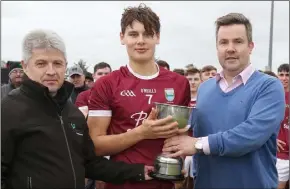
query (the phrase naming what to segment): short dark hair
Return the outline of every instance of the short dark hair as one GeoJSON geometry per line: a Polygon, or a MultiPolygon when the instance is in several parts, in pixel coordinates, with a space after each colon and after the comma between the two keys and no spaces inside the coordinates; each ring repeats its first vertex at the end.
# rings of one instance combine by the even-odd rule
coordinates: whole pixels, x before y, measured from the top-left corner
{"type": "Polygon", "coordinates": [[[185,73],[184,69],[182,69],[176,68],[178,69],[174,69],[173,72],[177,73],[184,76],[185,74],[185,73]]]}
{"type": "Polygon", "coordinates": [[[204,66],[201,70],[202,74],[204,72],[208,72],[213,70],[217,71],[217,67],[216,69],[215,67],[211,65],[206,65],[208,66],[204,66]]]}
{"type": "Polygon", "coordinates": [[[278,78],[276,74],[274,72],[270,71],[264,71],[265,74],[278,78]]]}
{"type": "Polygon", "coordinates": [[[85,79],[87,79],[93,81],[94,81],[92,74],[93,73],[87,72],[85,74],[85,79]]]}
{"type": "Polygon", "coordinates": [[[189,68],[191,69],[187,69],[185,73],[186,76],[191,75],[193,75],[197,73],[198,73],[200,76],[201,72],[199,69],[195,68],[189,68]]]}
{"type": "Polygon", "coordinates": [[[97,64],[94,66],[94,74],[98,69],[102,69],[107,67],[111,70],[109,71],[112,71],[111,67],[108,63],[104,62],[101,62],[97,64]]]}
{"type": "Polygon", "coordinates": [[[216,39],[217,39],[219,28],[222,26],[227,26],[237,24],[241,24],[245,26],[246,30],[246,31],[248,42],[252,42],[252,26],[249,19],[244,16],[243,14],[239,13],[230,13],[226,15],[218,18],[215,23],[216,25],[216,39]]]}
{"type": "Polygon", "coordinates": [[[278,72],[284,72],[282,71],[286,72],[289,72],[289,64],[281,64],[278,68],[278,72]]]}
{"type": "Polygon", "coordinates": [[[166,61],[162,60],[158,60],[157,63],[159,66],[163,67],[167,67],[168,70],[170,70],[170,66],[169,65],[166,61]]]}
{"type": "Polygon", "coordinates": [[[152,36],[155,34],[153,33],[159,34],[161,25],[160,24],[159,18],[156,14],[156,13],[151,10],[152,9],[148,7],[144,4],[142,3],[137,7],[129,7],[125,9],[121,19],[121,32],[124,34],[127,27],[128,26],[132,26],[133,21],[137,21],[143,24],[144,26],[145,31],[150,35],[152,36]]]}

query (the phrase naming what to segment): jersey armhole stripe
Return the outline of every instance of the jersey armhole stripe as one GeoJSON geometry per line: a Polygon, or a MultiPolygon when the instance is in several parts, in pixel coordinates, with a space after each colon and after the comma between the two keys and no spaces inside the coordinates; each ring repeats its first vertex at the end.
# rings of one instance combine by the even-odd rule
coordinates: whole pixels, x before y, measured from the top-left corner
{"type": "Polygon", "coordinates": [[[89,116],[94,117],[111,117],[112,115],[112,111],[110,110],[90,110],[89,112],[89,116]]]}
{"type": "Polygon", "coordinates": [[[79,107],[79,111],[80,110],[88,111],[88,106],[83,106],[79,107]]]}

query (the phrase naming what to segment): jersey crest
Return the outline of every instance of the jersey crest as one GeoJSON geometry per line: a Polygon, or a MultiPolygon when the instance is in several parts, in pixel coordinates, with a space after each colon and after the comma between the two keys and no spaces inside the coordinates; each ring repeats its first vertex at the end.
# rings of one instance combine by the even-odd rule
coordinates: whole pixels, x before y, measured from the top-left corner
{"type": "Polygon", "coordinates": [[[164,89],[165,91],[165,97],[167,101],[171,101],[172,102],[173,101],[175,97],[175,93],[173,88],[168,88],[164,89]]]}

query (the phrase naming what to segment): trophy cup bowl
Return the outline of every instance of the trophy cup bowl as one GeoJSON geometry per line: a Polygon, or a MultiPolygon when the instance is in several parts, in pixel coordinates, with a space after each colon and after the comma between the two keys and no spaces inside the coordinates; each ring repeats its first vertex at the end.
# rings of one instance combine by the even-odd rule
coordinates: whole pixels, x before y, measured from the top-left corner
{"type": "Polygon", "coordinates": [[[157,111],[158,113],[157,118],[160,119],[166,118],[169,115],[173,117],[174,121],[177,121],[178,125],[178,128],[181,129],[189,126],[188,121],[189,120],[192,109],[192,108],[186,106],[170,105],[172,104],[159,103],[155,102],[157,111]]]}
{"type": "MultiPolygon", "coordinates": [[[[179,181],[184,180],[184,176],[182,173],[183,163],[183,159],[180,157],[174,158],[166,157],[166,153],[161,153],[163,154],[158,155],[155,160],[154,163],[154,171],[150,173],[150,176],[158,180],[162,180],[179,181]]],[[[154,103],[156,104],[156,108],[158,113],[157,118],[160,119],[164,118],[170,115],[178,124],[178,128],[181,129],[186,128],[184,127],[189,127],[188,121],[190,117],[192,109],[190,107],[174,105],[161,103],[154,103]]]]}

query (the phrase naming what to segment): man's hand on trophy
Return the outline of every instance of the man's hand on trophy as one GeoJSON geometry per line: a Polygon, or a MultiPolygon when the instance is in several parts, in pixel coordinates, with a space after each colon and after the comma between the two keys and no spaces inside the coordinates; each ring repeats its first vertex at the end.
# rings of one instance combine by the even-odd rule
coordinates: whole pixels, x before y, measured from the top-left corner
{"type": "Polygon", "coordinates": [[[147,119],[143,120],[142,124],[138,127],[136,128],[140,130],[140,134],[142,137],[142,139],[151,139],[164,138],[168,138],[174,136],[178,134],[178,123],[171,117],[173,116],[166,116],[168,117],[162,119],[158,119],[156,118],[157,112],[157,110],[153,108],[150,114],[147,119]]]}
{"type": "Polygon", "coordinates": [[[176,157],[194,155],[196,152],[196,150],[194,146],[197,140],[198,139],[189,136],[183,135],[179,135],[172,137],[165,140],[164,145],[162,151],[165,152],[172,152],[170,153],[166,153],[166,156],[169,157],[176,157]]]}

